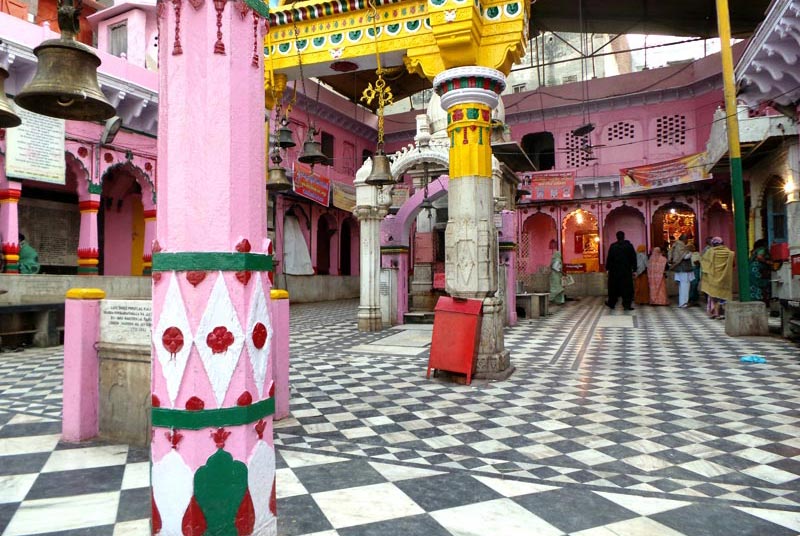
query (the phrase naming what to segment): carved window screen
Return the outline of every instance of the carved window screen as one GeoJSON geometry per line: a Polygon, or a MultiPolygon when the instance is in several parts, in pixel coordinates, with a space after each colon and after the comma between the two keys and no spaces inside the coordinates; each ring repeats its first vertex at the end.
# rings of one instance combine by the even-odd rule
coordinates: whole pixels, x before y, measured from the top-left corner
{"type": "Polygon", "coordinates": [[[656,145],[659,147],[685,145],[686,141],[687,120],[685,115],[679,114],[663,116],[656,119],[656,145]]]}

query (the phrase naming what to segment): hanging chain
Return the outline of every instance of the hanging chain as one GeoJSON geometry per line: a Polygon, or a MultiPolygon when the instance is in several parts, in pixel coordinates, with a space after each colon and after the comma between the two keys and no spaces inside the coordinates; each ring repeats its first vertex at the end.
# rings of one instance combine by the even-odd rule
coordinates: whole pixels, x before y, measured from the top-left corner
{"type": "MultiPolygon", "coordinates": [[[[293,32],[295,37],[294,42],[298,60],[298,65],[300,72],[300,79],[302,86],[302,91],[303,95],[307,96],[303,66],[299,45],[300,38],[299,40],[300,33],[297,24],[297,18],[295,15],[295,6],[297,0],[292,1],[292,13],[293,32]]],[[[312,125],[309,106],[306,106],[306,112],[308,129],[308,133],[315,134],[316,128],[312,125]]],[[[297,94],[297,85],[296,81],[293,85],[293,93],[292,98],[287,108],[287,114],[289,113],[296,102],[297,94]]]]}
{"type": "Polygon", "coordinates": [[[393,95],[390,87],[388,86],[383,77],[384,71],[381,66],[380,59],[380,53],[378,43],[378,34],[377,21],[379,17],[376,5],[374,0],[369,0],[368,4],[369,8],[368,18],[372,19],[373,31],[373,36],[375,40],[376,58],[376,73],[377,77],[374,84],[370,83],[364,90],[360,100],[366,102],[367,105],[371,105],[373,100],[377,98],[378,132],[378,148],[381,149],[384,143],[384,107],[393,103],[393,95]]]}

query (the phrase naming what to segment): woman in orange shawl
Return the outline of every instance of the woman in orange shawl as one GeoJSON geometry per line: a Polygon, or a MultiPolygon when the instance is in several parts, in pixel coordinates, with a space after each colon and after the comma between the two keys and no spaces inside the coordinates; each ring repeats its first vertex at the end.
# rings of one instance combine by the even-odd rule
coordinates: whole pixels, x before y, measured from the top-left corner
{"type": "Polygon", "coordinates": [[[647,271],[647,262],[646,249],[644,245],[639,245],[637,248],[637,262],[636,275],[634,281],[634,302],[638,305],[648,304],[650,300],[649,295],[649,287],[647,271]]]}
{"type": "Polygon", "coordinates": [[[667,297],[666,286],[665,272],[667,260],[661,252],[660,247],[654,247],[647,267],[648,275],[650,302],[651,305],[669,305],[669,301],[667,297]]]}

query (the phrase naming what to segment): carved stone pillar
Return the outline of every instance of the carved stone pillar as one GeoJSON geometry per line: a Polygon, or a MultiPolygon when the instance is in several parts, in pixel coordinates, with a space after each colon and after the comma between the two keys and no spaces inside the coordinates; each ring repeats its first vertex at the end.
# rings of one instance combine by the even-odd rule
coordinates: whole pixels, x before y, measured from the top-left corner
{"type": "Polygon", "coordinates": [[[145,226],[145,230],[143,254],[143,271],[142,275],[151,275],[152,267],[152,249],[153,243],[156,237],[156,224],[157,210],[154,206],[150,208],[145,208],[143,213],[145,226]]]}
{"type": "Polygon", "coordinates": [[[508,351],[504,349],[503,328],[504,313],[502,300],[495,297],[498,286],[498,244],[494,218],[491,139],[491,115],[505,86],[505,76],[498,70],[476,66],[450,68],[434,78],[433,86],[441,98],[441,105],[448,113],[448,125],[450,174],[448,220],[446,231],[445,250],[446,291],[454,297],[478,299],[484,300],[481,334],[475,377],[506,377],[513,371],[508,351]]]}

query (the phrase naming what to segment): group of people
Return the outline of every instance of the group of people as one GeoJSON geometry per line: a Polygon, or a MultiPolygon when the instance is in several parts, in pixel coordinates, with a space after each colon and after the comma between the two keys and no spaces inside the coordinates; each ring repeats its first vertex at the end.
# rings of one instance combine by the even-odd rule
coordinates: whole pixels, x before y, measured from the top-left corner
{"type": "MultiPolygon", "coordinates": [[[[608,297],[607,306],[614,309],[620,298],[625,311],[633,309],[633,304],[669,305],[666,288],[667,274],[671,271],[678,286],[678,307],[683,308],[700,303],[700,291],[708,296],[707,311],[711,318],[724,318],[724,304],[733,296],[733,276],[734,252],[725,245],[721,237],[708,238],[702,253],[683,235],[673,243],[665,256],[660,247],[655,247],[648,260],[645,246],[641,245],[635,250],[622,231],[618,231],[616,242],[610,246],[606,260],[606,267],[608,274],[608,297]]],[[[766,240],[762,239],[755,242],[749,261],[751,299],[762,300],[769,304],[771,265],[766,240]]]]}

